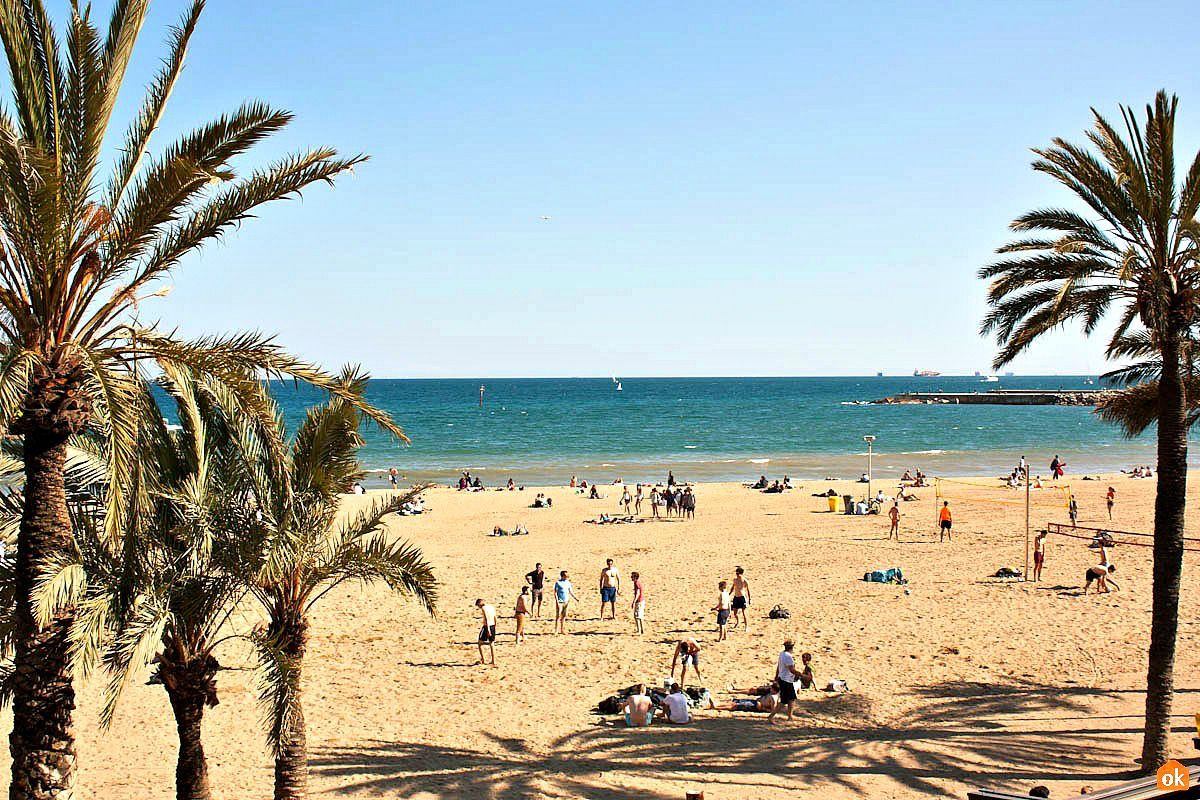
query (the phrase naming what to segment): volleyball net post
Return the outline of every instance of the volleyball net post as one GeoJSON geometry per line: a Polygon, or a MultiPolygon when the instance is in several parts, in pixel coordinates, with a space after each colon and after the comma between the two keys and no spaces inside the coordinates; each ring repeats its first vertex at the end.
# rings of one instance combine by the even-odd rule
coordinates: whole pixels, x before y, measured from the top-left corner
{"type": "MultiPolygon", "coordinates": [[[[1026,478],[1023,497],[1013,497],[1012,489],[1005,486],[995,486],[973,481],[948,478],[934,478],[935,498],[934,508],[935,528],[940,524],[941,501],[953,500],[967,505],[978,504],[1002,505],[1023,507],[1024,515],[1024,561],[1023,580],[1029,580],[1032,544],[1032,508],[1034,504],[1031,482],[1026,478]],[[953,485],[969,486],[975,496],[961,496],[953,493],[953,485]],[[986,494],[1000,492],[1008,496],[1001,498],[986,496],[986,494]]],[[[1064,512],[1069,512],[1070,504],[1073,494],[1070,484],[1054,484],[1040,487],[1048,492],[1043,497],[1048,501],[1055,497],[1054,506],[1061,502],[1064,512]]]]}

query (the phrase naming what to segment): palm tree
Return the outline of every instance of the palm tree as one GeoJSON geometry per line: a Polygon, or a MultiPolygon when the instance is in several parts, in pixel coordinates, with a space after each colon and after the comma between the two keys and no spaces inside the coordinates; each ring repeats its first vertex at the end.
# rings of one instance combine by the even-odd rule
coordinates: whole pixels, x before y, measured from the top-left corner
{"type": "Polygon", "coordinates": [[[180,425],[177,431],[168,426],[155,409],[142,421],[141,454],[146,492],[119,549],[112,548],[93,530],[77,531],[79,557],[49,574],[38,594],[44,603],[79,608],[73,632],[77,670],[83,671],[102,657],[110,677],[101,711],[101,725],[110,724],[122,690],[131,677],[154,665],[151,681],[164,686],[175,718],[179,742],[175,789],[179,800],[208,800],[211,796],[201,731],[205,709],[218,704],[216,647],[239,633],[228,623],[245,590],[245,580],[231,571],[238,561],[222,557],[234,539],[247,529],[251,507],[245,500],[251,488],[239,444],[257,435],[244,424],[249,418],[217,380],[171,369],[158,380],[173,400],[180,425]]]}
{"type": "MultiPolygon", "coordinates": [[[[354,515],[340,514],[341,494],[363,475],[355,454],[362,441],[359,432],[361,411],[352,403],[337,396],[326,405],[310,409],[280,470],[264,470],[255,492],[261,513],[259,531],[242,551],[252,567],[238,572],[256,574],[249,588],[268,614],[268,624],[254,636],[262,668],[261,701],[265,710],[269,740],[275,755],[275,800],[296,800],[307,796],[307,743],[301,693],[301,677],[309,630],[309,614],[313,606],[332,589],[347,581],[382,581],[399,594],[412,596],[432,614],[437,601],[437,581],[419,549],[401,541],[388,541],[383,519],[424,490],[420,486],[375,503],[354,515]]],[[[339,379],[350,393],[360,397],[366,386],[366,377],[349,369],[339,379]]]]}
{"type": "MultiPolygon", "coordinates": [[[[341,158],[327,147],[301,152],[239,177],[230,163],[288,124],[289,113],[251,102],[198,128],[152,156],[149,144],[178,80],[204,1],[194,0],[171,36],[167,55],[125,134],[113,164],[102,170],[101,154],[131,54],[146,14],[148,0],[116,0],[104,34],[75,3],[61,41],[41,0],[0,0],[0,31],[12,87],[12,114],[0,114],[0,425],[23,438],[25,481],[16,566],[15,672],[13,677],[12,798],[49,798],[71,793],[76,759],[72,728],[74,696],[69,653],[73,608],[61,608],[43,625],[37,621],[32,598],[36,577],[71,548],[71,529],[63,480],[66,441],[93,423],[109,440],[106,536],[115,541],[127,518],[133,484],[138,422],[146,403],[136,371],[138,358],[152,359],[224,380],[266,424],[269,413],[252,402],[262,393],[248,373],[285,375],[333,388],[326,374],[283,353],[268,337],[245,335],[184,341],[134,324],[129,315],[187,255],[227,232],[265,203],[292,196],[313,182],[329,182],[362,161],[361,157],[341,158]]],[[[370,411],[380,424],[403,436],[386,417],[370,411]]]]}
{"type": "Polygon", "coordinates": [[[1152,771],[1167,760],[1183,547],[1187,470],[1187,435],[1193,403],[1188,396],[1192,331],[1200,298],[1200,274],[1197,257],[1200,240],[1200,153],[1194,158],[1182,180],[1177,180],[1174,146],[1177,99],[1160,90],[1141,123],[1135,110],[1121,106],[1124,135],[1093,109],[1094,127],[1087,135],[1095,151],[1055,138],[1049,148],[1037,149],[1033,168],[1064,184],[1086,208],[1086,212],[1055,208],[1030,211],[1012,222],[1012,230],[1027,235],[999,249],[1004,259],[980,270],[980,277],[991,280],[988,299],[992,307],[982,326],[983,333],[995,333],[1000,348],[994,367],[1004,366],[1044,334],[1072,322],[1080,323],[1085,334],[1092,334],[1111,311],[1116,311],[1116,325],[1108,346],[1109,358],[1152,357],[1157,380],[1153,387],[1157,434],[1158,479],[1154,518],[1152,627],[1148,661],[1142,769],[1152,771]]]}

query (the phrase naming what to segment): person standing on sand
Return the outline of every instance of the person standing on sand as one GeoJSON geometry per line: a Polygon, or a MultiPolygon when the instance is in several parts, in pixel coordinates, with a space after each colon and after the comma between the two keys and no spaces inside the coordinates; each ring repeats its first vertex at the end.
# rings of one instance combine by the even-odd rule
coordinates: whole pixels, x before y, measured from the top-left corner
{"type": "Polygon", "coordinates": [[[627,486],[623,486],[623,490],[620,502],[624,509],[625,515],[630,515],[631,511],[632,497],[628,490],[627,486]]]}
{"type": "Polygon", "coordinates": [[[495,607],[487,603],[481,598],[476,600],[475,605],[480,611],[483,624],[479,633],[477,644],[479,655],[479,665],[484,665],[483,647],[486,643],[489,649],[491,666],[495,666],[494,649],[494,643],[496,635],[496,612],[495,607]]]}
{"type": "Polygon", "coordinates": [[[1041,530],[1034,539],[1034,551],[1033,556],[1034,560],[1033,577],[1033,581],[1040,581],[1045,558],[1045,540],[1048,534],[1048,530],[1041,530]]]}
{"type": "Polygon", "coordinates": [[[734,629],[738,624],[738,616],[740,610],[743,629],[748,631],[747,609],[750,603],[750,591],[748,582],[744,577],[744,569],[740,566],[736,566],[734,578],[731,585],[732,595],[731,609],[734,622],[734,629]]]}
{"type": "Polygon", "coordinates": [[[716,605],[711,610],[716,611],[717,615],[716,619],[718,632],[718,641],[723,641],[727,639],[727,627],[732,599],[727,589],[727,581],[721,580],[718,585],[719,592],[716,605]]]}
{"type": "Polygon", "coordinates": [[[667,485],[668,488],[674,487],[676,484],[676,480],[674,476],[672,471],[669,470],[668,474],[667,485]]]}
{"type": "Polygon", "coordinates": [[[890,527],[888,536],[889,542],[893,537],[899,543],[899,534],[898,536],[900,514],[898,501],[894,501],[893,505],[889,510],[890,527]]]}
{"type": "Polygon", "coordinates": [[[634,514],[641,515],[641,507],[643,499],[643,486],[639,482],[636,486],[636,493],[634,499],[634,514]]]}
{"type": "Polygon", "coordinates": [[[531,590],[530,604],[536,618],[540,618],[540,614],[542,606],[545,574],[539,561],[533,570],[525,575],[525,579],[531,590]]]}
{"type": "Polygon", "coordinates": [[[652,487],[650,494],[650,500],[652,511],[652,515],[654,519],[658,519],[660,517],[659,510],[662,500],[661,495],[656,487],[652,487]]]}
{"type": "Polygon", "coordinates": [[[573,591],[573,587],[568,578],[567,570],[561,570],[560,579],[554,583],[556,606],[555,633],[560,634],[565,634],[565,624],[569,608],[569,604],[572,599],[578,600],[573,591]]]}
{"type": "Polygon", "coordinates": [[[780,705],[773,709],[768,718],[768,722],[773,722],[775,715],[781,706],[786,709],[788,721],[793,719],[793,709],[797,696],[795,684],[801,677],[801,673],[797,671],[792,653],[794,646],[794,640],[788,639],[783,644],[783,649],[778,658],[776,674],[780,689],[780,705]]]}
{"type": "Polygon", "coordinates": [[[939,543],[946,539],[951,539],[952,519],[952,515],[947,501],[943,501],[943,506],[939,513],[939,543]]]}
{"type": "Polygon", "coordinates": [[[1068,509],[1069,517],[1071,521],[1072,527],[1077,527],[1078,506],[1075,498],[1073,495],[1069,502],[1068,509]]]}
{"type": "Polygon", "coordinates": [[[606,566],[601,570],[599,581],[600,605],[600,620],[604,619],[603,614],[605,605],[610,604],[611,615],[610,619],[615,620],[615,603],[619,590],[620,579],[619,572],[614,566],[613,559],[609,558],[606,562],[606,566]]]}
{"type": "Polygon", "coordinates": [[[396,467],[389,468],[389,481],[392,488],[395,491],[398,487],[398,473],[396,467]]]}
{"type": "Polygon", "coordinates": [[[1111,522],[1113,518],[1113,510],[1115,502],[1115,488],[1109,485],[1106,495],[1106,500],[1108,517],[1111,522]]]}
{"type": "Polygon", "coordinates": [[[525,623],[530,614],[529,599],[529,593],[530,587],[526,585],[522,586],[514,607],[514,614],[516,622],[515,640],[517,644],[521,644],[525,638],[525,623]]]}
{"type": "Polygon", "coordinates": [[[633,586],[633,596],[632,609],[636,633],[640,635],[644,633],[645,594],[643,585],[640,579],[640,574],[634,570],[631,574],[633,586]]]}
{"type": "Polygon", "coordinates": [[[689,637],[679,641],[674,650],[670,676],[674,676],[676,666],[681,662],[679,685],[685,685],[686,671],[689,665],[693,667],[697,680],[703,680],[699,668],[699,662],[700,646],[694,638],[689,637]]]}

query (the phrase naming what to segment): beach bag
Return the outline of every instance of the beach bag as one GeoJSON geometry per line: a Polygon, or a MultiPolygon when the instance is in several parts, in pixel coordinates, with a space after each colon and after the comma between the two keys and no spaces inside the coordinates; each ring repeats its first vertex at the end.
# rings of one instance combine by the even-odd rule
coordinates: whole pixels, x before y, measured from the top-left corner
{"type": "Polygon", "coordinates": [[[772,619],[790,619],[790,611],[777,604],[769,612],[768,616],[772,619]]]}
{"type": "Polygon", "coordinates": [[[615,714],[620,713],[622,700],[617,695],[613,695],[606,698],[598,703],[597,708],[597,712],[601,714],[615,714]]]}
{"type": "Polygon", "coordinates": [[[1021,571],[1013,568],[1006,567],[1002,567],[994,573],[992,577],[1001,578],[1016,578],[1021,577],[1022,573],[1021,571]]]}
{"type": "Polygon", "coordinates": [[[874,570],[864,574],[863,580],[867,582],[875,582],[882,583],[887,582],[886,574],[882,571],[878,570],[874,570]]]}

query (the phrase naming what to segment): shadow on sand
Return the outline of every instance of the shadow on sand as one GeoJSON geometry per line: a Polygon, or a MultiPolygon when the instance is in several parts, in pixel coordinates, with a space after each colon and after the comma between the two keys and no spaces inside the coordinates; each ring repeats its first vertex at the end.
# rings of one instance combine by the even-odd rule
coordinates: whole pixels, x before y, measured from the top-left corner
{"type": "MultiPolygon", "coordinates": [[[[810,708],[823,716],[803,716],[791,726],[769,726],[760,715],[707,715],[686,727],[659,725],[634,731],[603,722],[554,741],[546,751],[530,749],[525,741],[488,735],[492,743],[483,750],[410,742],[369,742],[357,747],[314,748],[311,761],[312,772],[332,784],[328,791],[339,795],[467,797],[506,800],[547,795],[609,799],[629,797],[629,792],[604,779],[603,774],[725,785],[738,795],[755,794],[755,787],[834,790],[847,796],[861,792],[864,780],[887,779],[915,793],[953,797],[945,782],[976,785],[1015,785],[1048,777],[1104,782],[1129,778],[1124,741],[1140,732],[1139,720],[1086,715],[1093,701],[1114,694],[1100,689],[1055,687],[1032,683],[1003,686],[967,681],[914,689],[920,705],[899,719],[875,722],[867,699],[849,693],[810,708]],[[1010,721],[1062,719],[1071,715],[1101,724],[1095,727],[1061,726],[1014,730],[1010,721]]],[[[652,791],[639,791],[640,798],[667,798],[652,791]]]]}

